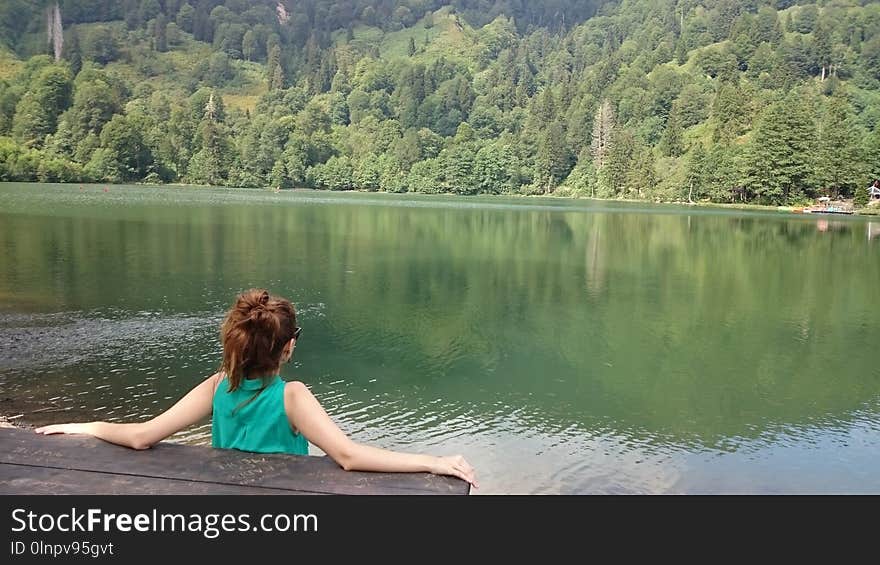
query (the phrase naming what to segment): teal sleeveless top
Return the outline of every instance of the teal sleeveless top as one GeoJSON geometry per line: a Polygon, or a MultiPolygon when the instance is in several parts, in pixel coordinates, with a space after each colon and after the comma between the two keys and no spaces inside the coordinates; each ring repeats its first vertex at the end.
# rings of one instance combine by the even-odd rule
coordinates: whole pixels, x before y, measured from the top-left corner
{"type": "Polygon", "coordinates": [[[213,398],[212,439],[212,447],[262,453],[285,453],[299,455],[308,455],[308,442],[304,436],[293,431],[287,418],[284,406],[285,382],[278,375],[266,379],[244,379],[237,390],[229,393],[229,381],[224,378],[218,385],[213,398]],[[265,389],[257,394],[264,385],[265,389]]]}

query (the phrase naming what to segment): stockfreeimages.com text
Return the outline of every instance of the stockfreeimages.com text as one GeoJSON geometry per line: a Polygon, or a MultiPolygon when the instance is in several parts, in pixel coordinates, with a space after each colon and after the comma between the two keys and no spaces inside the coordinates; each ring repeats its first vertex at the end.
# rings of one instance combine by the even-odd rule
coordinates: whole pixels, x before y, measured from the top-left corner
{"type": "Polygon", "coordinates": [[[215,539],[225,532],[317,532],[318,520],[316,514],[264,514],[254,519],[248,514],[176,514],[162,513],[155,509],[150,513],[129,514],[125,513],[103,513],[101,509],[92,508],[82,511],[73,508],[68,512],[56,514],[39,514],[19,508],[12,511],[13,523],[12,532],[44,533],[49,532],[168,532],[201,533],[205,538],[215,539]]]}

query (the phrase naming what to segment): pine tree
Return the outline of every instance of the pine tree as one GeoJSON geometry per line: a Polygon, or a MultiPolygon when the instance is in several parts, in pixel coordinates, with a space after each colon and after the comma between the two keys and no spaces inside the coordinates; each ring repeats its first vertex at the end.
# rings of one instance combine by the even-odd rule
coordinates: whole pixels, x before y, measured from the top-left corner
{"type": "Polygon", "coordinates": [[[68,38],[64,45],[65,49],[65,59],[69,62],[71,70],[74,75],[78,74],[82,67],[82,57],[78,33],[75,27],[71,26],[68,31],[68,38]]]}
{"type": "Polygon", "coordinates": [[[279,160],[274,163],[269,174],[269,183],[272,188],[289,188],[290,184],[287,174],[286,168],[283,160],[279,160]]]}
{"type": "Polygon", "coordinates": [[[228,177],[230,165],[232,161],[232,148],[225,125],[219,120],[220,112],[219,104],[215,101],[213,91],[204,109],[204,115],[198,127],[197,136],[200,148],[191,158],[188,168],[188,176],[192,182],[204,184],[219,185],[224,183],[228,177]]]}
{"type": "Polygon", "coordinates": [[[284,80],[283,73],[282,69],[280,65],[276,65],[274,71],[272,79],[270,85],[270,90],[280,90],[284,88],[284,80]]]}
{"type": "Polygon", "coordinates": [[[704,193],[704,186],[706,173],[707,157],[705,149],[702,143],[698,143],[690,153],[685,178],[685,187],[687,191],[687,202],[694,202],[694,198],[699,199],[704,193]]]}
{"type": "Polygon", "coordinates": [[[552,89],[546,86],[538,98],[536,109],[536,115],[541,121],[542,125],[550,123],[556,118],[557,112],[557,104],[552,89]]]}
{"type": "Polygon", "coordinates": [[[615,128],[609,137],[606,147],[607,151],[603,165],[598,171],[598,183],[600,191],[599,197],[614,197],[622,195],[627,191],[627,184],[631,179],[630,174],[636,151],[636,141],[634,137],[628,130],[621,128],[615,128]]]}
{"type": "Polygon", "coordinates": [[[591,145],[591,154],[593,158],[595,169],[598,171],[604,167],[609,149],[612,134],[615,128],[615,119],[613,109],[609,100],[605,99],[599,107],[594,119],[592,140],[591,145]]]}
{"type": "Polygon", "coordinates": [[[275,90],[283,88],[283,71],[281,67],[281,56],[280,47],[276,44],[271,47],[268,55],[267,68],[267,77],[270,90],[275,90]]]}
{"type": "Polygon", "coordinates": [[[707,151],[704,165],[702,169],[702,190],[715,202],[735,201],[737,194],[744,203],[752,198],[752,193],[744,187],[741,180],[743,176],[742,168],[744,159],[738,145],[727,145],[716,144],[707,151]]]}
{"type": "Polygon", "coordinates": [[[855,189],[863,184],[860,172],[860,165],[863,161],[860,145],[861,134],[848,103],[843,98],[833,97],[829,101],[821,123],[817,156],[817,179],[821,188],[827,189],[833,194],[854,194],[855,189]]]}
{"type": "Polygon", "coordinates": [[[744,159],[743,185],[767,204],[784,204],[805,194],[814,195],[816,129],[811,113],[797,95],[790,95],[787,100],[771,104],[762,115],[755,129],[744,159]]]}
{"type": "Polygon", "coordinates": [[[159,52],[163,52],[167,51],[167,20],[164,14],[160,14],[155,18],[154,31],[154,49],[159,52]]]}
{"type": "Polygon", "coordinates": [[[136,30],[142,23],[139,17],[140,13],[138,0],[123,0],[123,10],[125,23],[128,30],[136,30]]]}
{"type": "Polygon", "coordinates": [[[413,37],[409,37],[408,50],[408,56],[411,57],[416,54],[416,47],[415,42],[413,37]]]}
{"type": "Polygon", "coordinates": [[[862,186],[857,186],[854,193],[853,204],[855,208],[862,208],[866,207],[869,202],[870,198],[868,191],[870,189],[862,186]]]}
{"type": "Polygon", "coordinates": [[[195,15],[195,11],[191,5],[187,1],[187,3],[182,4],[176,15],[176,23],[182,30],[188,33],[193,33],[193,28],[195,15]]]}
{"type": "Polygon", "coordinates": [[[649,197],[657,184],[654,154],[650,147],[645,144],[635,137],[633,141],[631,160],[625,178],[625,183],[623,188],[629,193],[636,192],[635,196],[640,199],[649,197]]]}
{"type": "Polygon", "coordinates": [[[867,169],[864,173],[872,179],[880,178],[880,124],[877,124],[871,134],[866,138],[862,148],[862,152],[864,156],[864,161],[867,169]]]}
{"type": "Polygon", "coordinates": [[[572,155],[568,145],[565,140],[565,131],[563,125],[558,122],[554,122],[545,131],[538,146],[537,167],[539,175],[545,182],[545,193],[549,193],[563,180],[568,176],[572,166],[572,155]]]}
{"type": "Polygon", "coordinates": [[[258,47],[257,35],[250,29],[245,32],[242,38],[242,53],[245,60],[251,61],[255,60],[258,47]]]}
{"type": "Polygon", "coordinates": [[[721,81],[717,87],[711,110],[711,119],[714,125],[713,134],[713,142],[728,142],[741,135],[745,132],[748,116],[748,101],[738,81],[721,81]]]}
{"type": "Polygon", "coordinates": [[[666,155],[673,157],[679,157],[684,153],[683,130],[678,112],[673,110],[670,114],[661,142],[661,148],[666,155]]]}

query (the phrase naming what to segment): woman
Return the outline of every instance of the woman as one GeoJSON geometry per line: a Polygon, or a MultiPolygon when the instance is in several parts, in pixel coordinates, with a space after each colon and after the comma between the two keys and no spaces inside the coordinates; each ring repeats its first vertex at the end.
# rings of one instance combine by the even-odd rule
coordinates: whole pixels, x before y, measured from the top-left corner
{"type": "Polygon", "coordinates": [[[477,487],[474,470],[462,456],[439,457],[402,453],[358,444],[346,436],[329,417],[309,389],[301,381],[285,382],[280,377],[281,365],[290,361],[302,329],[297,324],[293,305],[286,299],[270,296],[266,290],[250,290],[239,295],[221,326],[223,360],[219,371],[199,384],[168,410],[147,422],[122,424],[102,422],[57,424],[37,428],[35,432],[45,434],[88,434],[109,442],[137,449],[146,449],[173,434],[212,415],[212,443],[214,447],[264,453],[308,454],[308,442],[315,444],[345,470],[395,472],[427,472],[458,477],[477,487]]]}

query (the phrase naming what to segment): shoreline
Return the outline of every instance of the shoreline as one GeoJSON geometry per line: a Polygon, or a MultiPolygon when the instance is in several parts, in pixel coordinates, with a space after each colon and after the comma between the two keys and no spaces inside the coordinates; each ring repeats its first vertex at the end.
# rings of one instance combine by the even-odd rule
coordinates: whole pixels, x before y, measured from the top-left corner
{"type": "Polygon", "coordinates": [[[0,415],[0,428],[18,428],[23,429],[23,426],[19,426],[9,421],[7,417],[1,414],[0,415]]]}
{"type": "MultiPolygon", "coordinates": [[[[355,189],[337,191],[304,187],[297,187],[275,190],[268,187],[257,188],[177,183],[154,184],[142,183],[44,183],[13,181],[3,181],[10,184],[42,184],[92,186],[131,186],[165,188],[197,188],[268,192],[278,194],[285,192],[301,192],[342,194],[349,193],[383,195],[411,195],[458,198],[479,198],[508,197],[526,199],[550,199],[575,202],[586,201],[688,207],[729,210],[777,212],[791,213],[795,205],[773,205],[742,203],[731,203],[704,201],[691,202],[677,201],[661,201],[642,199],[620,198],[609,198],[548,194],[525,194],[511,193],[495,194],[485,193],[468,195],[445,192],[432,193],[375,191],[355,189]]],[[[870,206],[855,210],[846,216],[866,218],[880,216],[880,205],[870,206]]],[[[812,214],[797,214],[797,216],[809,216],[812,214]]],[[[825,214],[816,214],[817,217],[825,214]]]]}

